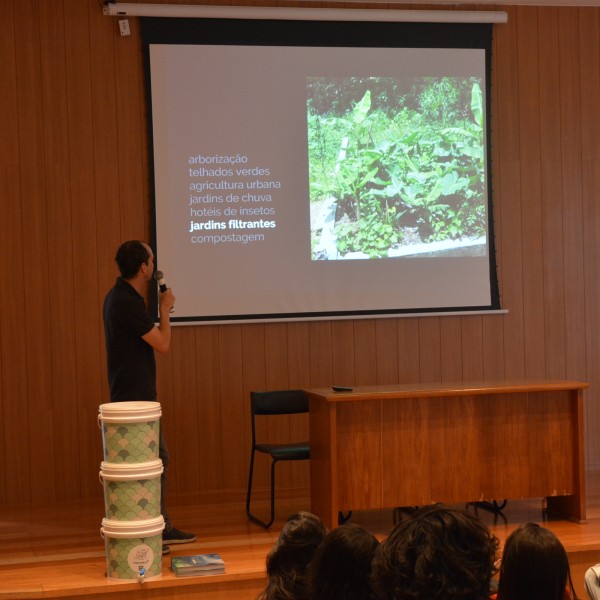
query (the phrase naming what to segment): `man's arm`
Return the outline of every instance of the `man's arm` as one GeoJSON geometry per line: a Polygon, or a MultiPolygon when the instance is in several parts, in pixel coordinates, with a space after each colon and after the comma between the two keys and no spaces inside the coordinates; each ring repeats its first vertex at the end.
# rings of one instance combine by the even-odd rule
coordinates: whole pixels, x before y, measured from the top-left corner
{"type": "Polygon", "coordinates": [[[159,325],[153,328],[148,332],[141,338],[159,353],[166,353],[170,347],[171,336],[170,311],[175,302],[175,298],[170,287],[164,292],[159,295],[159,325]]]}

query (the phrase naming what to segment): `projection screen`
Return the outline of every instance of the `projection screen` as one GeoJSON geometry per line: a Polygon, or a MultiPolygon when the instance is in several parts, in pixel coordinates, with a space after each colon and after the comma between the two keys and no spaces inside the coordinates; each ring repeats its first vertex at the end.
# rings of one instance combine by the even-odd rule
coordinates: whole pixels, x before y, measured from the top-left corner
{"type": "Polygon", "coordinates": [[[147,73],[154,201],[154,244],[158,266],[177,298],[173,322],[192,323],[329,318],[492,310],[499,308],[494,252],[489,155],[489,77],[491,25],[274,21],[142,18],[147,73]]]}

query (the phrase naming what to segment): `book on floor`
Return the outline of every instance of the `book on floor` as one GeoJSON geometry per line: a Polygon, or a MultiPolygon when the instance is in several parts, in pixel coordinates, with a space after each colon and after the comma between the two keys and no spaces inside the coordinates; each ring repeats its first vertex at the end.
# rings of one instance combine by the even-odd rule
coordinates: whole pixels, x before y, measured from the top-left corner
{"type": "Polygon", "coordinates": [[[178,576],[189,576],[225,573],[225,563],[219,554],[211,553],[206,554],[179,556],[175,556],[171,558],[171,570],[178,576]]]}

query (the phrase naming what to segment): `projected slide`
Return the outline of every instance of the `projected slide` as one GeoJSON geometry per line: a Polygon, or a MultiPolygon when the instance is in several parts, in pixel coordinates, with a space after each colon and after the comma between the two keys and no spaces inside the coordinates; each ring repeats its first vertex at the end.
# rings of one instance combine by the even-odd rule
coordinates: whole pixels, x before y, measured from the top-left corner
{"type": "Polygon", "coordinates": [[[238,45],[149,44],[157,259],[177,297],[174,321],[206,321],[365,315],[409,311],[448,310],[491,306],[485,110],[485,53],[483,49],[371,48],[238,45]]]}
{"type": "Polygon", "coordinates": [[[309,78],[308,115],[312,245],[314,259],[371,258],[416,255],[474,255],[486,253],[486,209],[482,81],[476,78],[425,77],[396,79],[371,77],[337,81],[326,78],[309,78]]]}

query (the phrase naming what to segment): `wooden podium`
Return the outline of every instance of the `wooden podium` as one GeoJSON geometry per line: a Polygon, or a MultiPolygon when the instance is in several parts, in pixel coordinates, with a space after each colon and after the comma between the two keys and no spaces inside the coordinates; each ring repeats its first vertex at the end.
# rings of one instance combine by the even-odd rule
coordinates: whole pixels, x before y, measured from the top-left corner
{"type": "Polygon", "coordinates": [[[546,497],[549,511],[578,522],[586,521],[583,430],[583,393],[589,384],[575,381],[517,380],[519,381],[444,383],[356,387],[352,392],[335,392],[329,388],[309,389],[311,458],[310,462],[311,510],[322,518],[329,528],[337,526],[338,511],[419,506],[437,502],[452,503],[546,497]]]}

